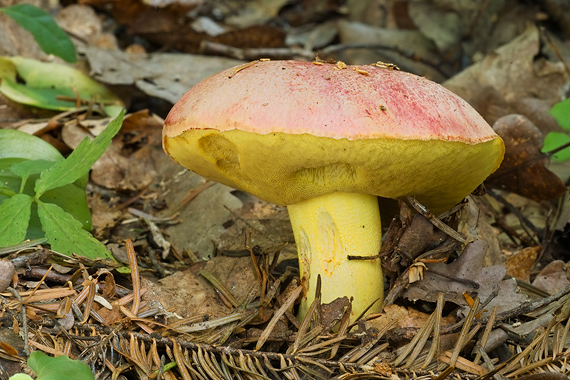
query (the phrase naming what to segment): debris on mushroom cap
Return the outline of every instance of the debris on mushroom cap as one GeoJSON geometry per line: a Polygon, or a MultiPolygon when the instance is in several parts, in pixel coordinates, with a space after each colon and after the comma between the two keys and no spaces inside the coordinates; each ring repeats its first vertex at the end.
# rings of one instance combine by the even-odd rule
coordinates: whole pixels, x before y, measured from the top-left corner
{"type": "Polygon", "coordinates": [[[194,87],[174,106],[166,120],[163,135],[164,148],[180,164],[204,176],[250,193],[275,204],[288,205],[333,191],[367,193],[389,198],[397,198],[413,194],[421,202],[435,210],[442,210],[455,204],[474,189],[500,165],[504,149],[502,141],[476,111],[463,100],[443,87],[424,78],[400,71],[372,66],[367,67],[368,76],[353,70],[335,70],[336,65],[294,61],[270,61],[227,70],[205,80],[194,87]]]}
{"type": "Polygon", "coordinates": [[[389,69],[394,70],[400,70],[400,69],[397,65],[390,63],[386,63],[381,61],[377,61],[376,63],[371,64],[371,66],[375,66],[376,67],[389,69]]]}
{"type": "Polygon", "coordinates": [[[359,73],[359,74],[366,75],[370,75],[367,71],[356,68],[358,67],[353,67],[353,70],[359,73]]]}
{"type": "Polygon", "coordinates": [[[346,69],[347,67],[347,66],[344,62],[340,61],[337,61],[335,65],[335,69],[342,70],[342,69],[346,69]]]}

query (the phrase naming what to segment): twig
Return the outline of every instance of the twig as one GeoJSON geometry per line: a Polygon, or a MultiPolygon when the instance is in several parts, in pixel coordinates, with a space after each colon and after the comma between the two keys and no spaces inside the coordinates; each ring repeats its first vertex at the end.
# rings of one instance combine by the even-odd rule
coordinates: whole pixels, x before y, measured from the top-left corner
{"type": "Polygon", "coordinates": [[[24,341],[24,352],[27,357],[30,354],[28,338],[28,328],[26,311],[26,307],[20,295],[17,290],[11,287],[8,287],[7,290],[14,295],[14,296],[19,302],[21,306],[22,322],[22,333],[20,334],[24,341]]]}
{"type": "Polygon", "coordinates": [[[0,257],[11,253],[30,248],[43,244],[47,242],[47,238],[39,238],[41,239],[29,240],[28,240],[16,245],[7,247],[0,247],[0,257]]]}
{"type": "Polygon", "coordinates": [[[477,290],[480,286],[480,284],[474,281],[468,279],[455,277],[442,272],[436,271],[432,269],[428,269],[429,272],[433,274],[438,276],[443,277],[452,281],[455,282],[467,285],[477,290]]]}
{"type": "Polygon", "coordinates": [[[141,293],[140,295],[140,280],[137,259],[133,244],[131,240],[127,238],[126,243],[126,248],[129,262],[129,266],[131,270],[131,276],[133,287],[133,301],[132,305],[131,310],[134,315],[137,315],[139,309],[141,293]]]}
{"type": "Polygon", "coordinates": [[[313,51],[305,49],[292,47],[286,48],[250,48],[242,49],[214,42],[203,40],[200,45],[200,52],[205,54],[220,55],[242,60],[256,60],[265,57],[273,59],[298,59],[311,60],[315,57],[316,53],[313,51]]]}
{"type": "Polygon", "coordinates": [[[517,216],[522,223],[524,225],[531,229],[537,236],[543,236],[543,231],[530,222],[530,220],[518,209],[499,194],[489,188],[487,191],[488,194],[502,203],[516,216],[517,216]]]}
{"type": "Polygon", "coordinates": [[[281,317],[294,303],[300,295],[303,289],[303,286],[298,286],[291,294],[286,301],[284,301],[281,307],[275,312],[273,317],[259,338],[255,348],[256,351],[261,349],[261,348],[273,330],[277,323],[281,317]]]}
{"type": "Polygon", "coordinates": [[[443,222],[433,214],[423,205],[418,201],[416,200],[414,196],[409,196],[407,199],[417,212],[418,212],[430,221],[433,225],[441,230],[454,239],[463,244],[467,243],[466,242],[466,238],[460,233],[454,230],[443,222]]]}
{"type": "MultiPolygon", "coordinates": [[[[569,294],[570,294],[570,285],[567,286],[551,296],[533,301],[527,301],[515,308],[501,313],[497,315],[495,324],[504,320],[529,313],[539,308],[554,302],[569,294]]],[[[458,331],[466,320],[463,320],[455,324],[443,327],[441,333],[443,334],[447,334],[458,331]]],[[[484,317],[475,320],[475,322],[484,324],[488,322],[489,317],[484,317]]]]}

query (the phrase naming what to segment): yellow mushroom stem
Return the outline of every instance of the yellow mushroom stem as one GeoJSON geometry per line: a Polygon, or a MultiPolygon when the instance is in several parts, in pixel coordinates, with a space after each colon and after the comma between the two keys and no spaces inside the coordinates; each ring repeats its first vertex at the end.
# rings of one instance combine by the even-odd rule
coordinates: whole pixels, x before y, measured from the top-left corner
{"type": "Polygon", "coordinates": [[[289,205],[288,210],[298,251],[301,280],[304,289],[298,317],[303,318],[314,299],[318,275],[321,275],[321,294],[323,303],[328,303],[340,297],[346,296],[353,299],[351,321],[357,317],[373,303],[374,304],[367,313],[378,312],[383,300],[383,275],[379,259],[365,260],[348,260],[348,255],[361,256],[373,256],[378,254],[381,246],[381,224],[377,196],[364,194],[335,192],[289,205]]]}

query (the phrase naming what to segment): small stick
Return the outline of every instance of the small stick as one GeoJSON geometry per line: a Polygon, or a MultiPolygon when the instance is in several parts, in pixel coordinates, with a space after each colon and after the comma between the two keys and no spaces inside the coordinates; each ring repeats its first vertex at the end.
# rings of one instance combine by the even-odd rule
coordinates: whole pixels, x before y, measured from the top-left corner
{"type": "Polygon", "coordinates": [[[11,287],[8,287],[7,290],[14,295],[15,298],[20,302],[22,310],[21,309],[22,317],[22,333],[21,335],[24,341],[24,352],[27,357],[30,353],[29,347],[28,336],[28,328],[26,311],[26,307],[20,295],[17,290],[11,287]]]}
{"type": "Polygon", "coordinates": [[[416,200],[414,196],[409,196],[407,199],[417,212],[424,216],[426,218],[436,227],[447,234],[454,239],[463,244],[467,243],[466,242],[466,238],[460,233],[454,230],[450,227],[445,224],[427,209],[426,207],[416,200]]]}

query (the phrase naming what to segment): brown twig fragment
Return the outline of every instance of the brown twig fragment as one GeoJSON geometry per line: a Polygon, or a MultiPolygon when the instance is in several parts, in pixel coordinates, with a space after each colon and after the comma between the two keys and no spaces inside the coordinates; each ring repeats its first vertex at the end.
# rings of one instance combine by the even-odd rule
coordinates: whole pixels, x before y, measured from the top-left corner
{"type": "Polygon", "coordinates": [[[443,222],[429,211],[426,207],[416,200],[414,196],[409,196],[407,199],[414,209],[419,213],[429,220],[433,225],[453,238],[462,244],[466,244],[466,238],[460,233],[454,230],[443,222]]]}
{"type": "Polygon", "coordinates": [[[263,332],[260,336],[257,342],[255,349],[256,351],[260,350],[263,345],[275,327],[277,323],[281,317],[294,303],[300,295],[303,289],[303,286],[298,286],[283,303],[281,307],[275,312],[273,317],[263,332]]]}
{"type": "Polygon", "coordinates": [[[131,310],[134,315],[137,315],[139,308],[140,304],[141,290],[139,272],[137,259],[133,244],[131,240],[127,238],[126,242],[126,246],[129,263],[129,266],[131,270],[131,275],[133,287],[133,301],[132,305],[131,310]]]}

